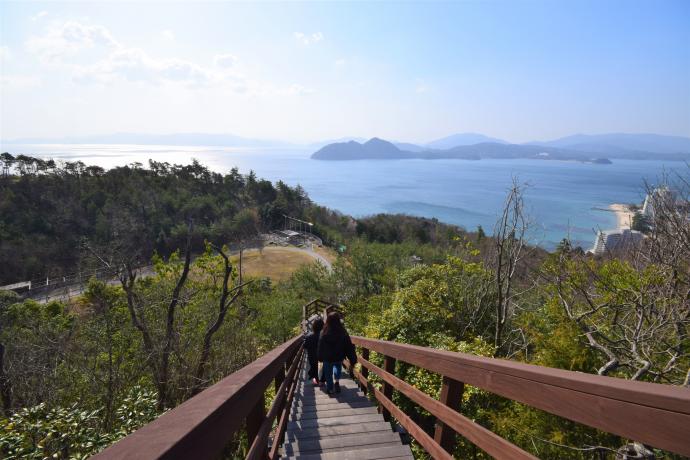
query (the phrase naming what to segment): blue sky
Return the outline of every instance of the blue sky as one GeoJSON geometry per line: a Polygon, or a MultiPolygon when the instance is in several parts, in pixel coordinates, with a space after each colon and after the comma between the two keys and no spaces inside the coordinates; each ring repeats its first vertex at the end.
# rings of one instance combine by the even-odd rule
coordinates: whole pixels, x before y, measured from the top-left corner
{"type": "Polygon", "coordinates": [[[499,1],[372,3],[89,2],[0,2],[1,139],[134,132],[159,133],[186,132],[232,133],[247,137],[277,139],[300,142],[349,136],[378,137],[419,143],[457,132],[478,132],[516,142],[553,138],[575,133],[644,132],[690,136],[690,1],[499,1]]]}

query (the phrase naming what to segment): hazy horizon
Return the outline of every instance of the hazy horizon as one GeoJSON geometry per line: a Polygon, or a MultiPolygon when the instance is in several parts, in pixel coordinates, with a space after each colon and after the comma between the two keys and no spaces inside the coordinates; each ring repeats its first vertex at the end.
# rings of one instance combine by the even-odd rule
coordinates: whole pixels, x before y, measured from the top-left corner
{"type": "Polygon", "coordinates": [[[49,138],[127,133],[214,133],[303,144],[346,137],[381,138],[404,142],[427,142],[456,133],[479,133],[517,143],[558,138],[578,133],[650,133],[690,137],[690,2],[676,1],[658,2],[558,2],[534,1],[526,2],[391,3],[305,3],[271,4],[224,3],[0,2],[0,99],[0,139],[49,138]]]}
{"type": "MultiPolygon", "coordinates": [[[[239,140],[256,142],[258,148],[267,148],[272,146],[283,148],[292,146],[296,148],[306,148],[331,142],[347,142],[352,140],[361,143],[381,136],[373,136],[369,137],[352,135],[345,135],[336,138],[320,139],[311,139],[304,141],[291,141],[275,138],[250,138],[227,132],[161,132],[157,133],[147,132],[115,132],[89,135],[81,135],[46,137],[30,137],[10,139],[4,139],[0,136],[0,145],[26,144],[28,140],[40,144],[53,144],[60,145],[63,140],[65,144],[80,143],[73,140],[92,139],[105,139],[116,136],[137,136],[160,137],[187,136],[202,136],[235,138],[239,140]]],[[[458,132],[432,139],[383,139],[390,142],[423,146],[459,135],[477,136],[488,137],[483,142],[489,142],[498,141],[516,144],[524,144],[520,142],[514,142],[510,139],[496,138],[490,134],[482,133],[458,132]]],[[[523,143],[537,142],[550,142],[577,136],[595,136],[600,135],[623,136],[651,136],[674,137],[690,140],[690,136],[682,136],[643,132],[637,133],[622,133],[603,132],[599,133],[572,133],[562,137],[551,139],[533,139],[523,143]]],[[[228,143],[223,145],[227,147],[239,147],[246,148],[250,145],[228,143]]],[[[199,143],[176,143],[168,145],[176,145],[180,146],[189,145],[204,145],[199,143]]],[[[103,142],[99,141],[94,144],[120,144],[124,142],[103,142]]],[[[142,143],[134,142],[134,145],[142,143]]]]}

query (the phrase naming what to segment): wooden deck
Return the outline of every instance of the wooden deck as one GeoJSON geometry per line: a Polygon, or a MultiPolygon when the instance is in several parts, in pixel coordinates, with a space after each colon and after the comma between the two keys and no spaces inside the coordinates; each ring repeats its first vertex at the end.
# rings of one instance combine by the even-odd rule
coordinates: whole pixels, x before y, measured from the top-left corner
{"type": "Polygon", "coordinates": [[[300,374],[300,381],[297,385],[286,432],[285,442],[281,451],[281,458],[306,460],[319,459],[369,460],[378,459],[413,460],[410,448],[402,443],[399,435],[392,431],[391,424],[384,421],[383,417],[345,372],[340,382],[341,393],[330,396],[326,394],[325,390],[314,386],[306,379],[308,365],[305,361],[300,374]]]}

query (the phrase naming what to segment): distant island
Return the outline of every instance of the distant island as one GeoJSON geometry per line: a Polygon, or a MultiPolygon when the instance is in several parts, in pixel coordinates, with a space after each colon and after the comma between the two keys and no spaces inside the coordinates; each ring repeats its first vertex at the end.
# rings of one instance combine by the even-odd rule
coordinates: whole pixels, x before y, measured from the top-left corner
{"type": "Polygon", "coordinates": [[[412,151],[402,149],[390,142],[377,138],[373,138],[363,143],[353,141],[328,144],[312,154],[311,158],[317,160],[343,161],[372,159],[383,160],[412,159],[423,159],[427,160],[446,159],[478,160],[485,159],[508,159],[523,158],[545,160],[575,161],[602,164],[611,164],[610,159],[593,156],[583,152],[559,148],[530,145],[505,144],[492,142],[486,142],[470,145],[462,145],[447,149],[423,149],[412,151]]]}
{"type": "MultiPolygon", "coordinates": [[[[330,161],[421,159],[429,160],[444,159],[478,160],[485,159],[523,159],[573,161],[598,164],[612,164],[611,159],[681,161],[690,161],[690,149],[681,144],[677,150],[651,148],[648,135],[625,135],[621,138],[614,138],[610,135],[604,139],[609,143],[597,143],[597,136],[571,136],[572,144],[563,139],[549,142],[532,142],[524,144],[513,144],[497,139],[482,142],[468,143],[477,140],[484,140],[478,135],[463,135],[462,139],[467,143],[447,148],[434,148],[433,145],[450,145],[450,142],[435,142],[423,146],[407,143],[395,143],[375,137],[365,142],[359,142],[352,140],[345,142],[335,142],[324,146],[311,155],[312,159],[330,161]],[[619,145],[621,139],[626,142],[625,147],[619,145]],[[650,150],[642,150],[646,146],[650,150]]],[[[459,141],[461,134],[444,139],[459,141]]],[[[656,136],[662,140],[666,140],[664,136],[656,136]]]]}
{"type": "Polygon", "coordinates": [[[373,159],[382,160],[419,159],[455,159],[470,160],[493,159],[527,159],[573,161],[598,164],[609,164],[616,159],[637,160],[690,161],[690,137],[643,133],[576,134],[552,140],[512,143],[506,140],[477,133],[465,132],[453,134],[423,143],[401,142],[377,138],[345,137],[308,143],[293,143],[280,140],[248,138],[232,134],[212,133],[177,133],[163,134],[127,133],[49,138],[0,139],[0,146],[20,145],[25,150],[27,145],[44,144],[150,145],[181,146],[216,146],[255,149],[307,149],[312,152],[311,159],[340,161],[373,159]]]}

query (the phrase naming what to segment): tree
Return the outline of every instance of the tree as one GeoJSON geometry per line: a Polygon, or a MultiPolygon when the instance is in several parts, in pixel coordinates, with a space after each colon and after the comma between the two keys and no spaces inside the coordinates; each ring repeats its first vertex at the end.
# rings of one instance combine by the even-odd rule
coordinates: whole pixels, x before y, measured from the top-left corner
{"type": "Polygon", "coordinates": [[[480,262],[468,262],[459,257],[449,256],[443,264],[419,265],[402,272],[398,277],[398,287],[392,297],[390,307],[384,310],[382,314],[371,315],[367,333],[381,339],[426,346],[439,334],[450,337],[455,341],[471,341],[478,337],[491,337],[495,321],[492,307],[497,299],[492,280],[492,273],[480,262]]]}
{"type": "Polygon", "coordinates": [[[633,216],[631,228],[633,230],[639,231],[644,233],[648,233],[651,229],[648,219],[640,211],[636,211],[633,216]]]}
{"type": "Polygon", "coordinates": [[[512,333],[517,331],[509,330],[506,335],[506,328],[510,323],[515,310],[515,283],[517,272],[523,259],[531,250],[527,247],[528,232],[530,228],[530,223],[524,207],[524,192],[527,185],[519,183],[514,177],[499,218],[494,227],[492,243],[492,259],[491,264],[494,274],[494,280],[497,297],[495,307],[494,345],[496,355],[507,355],[514,345],[509,342],[513,337],[512,333]]]}
{"type": "Polygon", "coordinates": [[[573,250],[572,245],[572,244],[569,238],[563,238],[559,243],[556,248],[556,252],[563,252],[568,253],[573,250]]]}
{"type": "Polygon", "coordinates": [[[136,290],[137,271],[130,263],[126,263],[120,275],[120,281],[127,298],[127,302],[132,323],[141,333],[147,363],[158,391],[158,408],[162,410],[170,406],[172,400],[169,394],[170,374],[170,356],[173,350],[173,342],[175,338],[175,318],[181,299],[182,290],[187,280],[189,273],[191,261],[191,235],[192,225],[190,221],[188,232],[184,263],[168,301],[165,318],[165,330],[162,340],[162,347],[154,342],[154,338],[148,324],[144,310],[145,306],[136,290]]]}
{"type": "Polygon", "coordinates": [[[67,388],[62,393],[70,399],[79,400],[82,406],[100,408],[103,430],[110,431],[116,424],[116,409],[126,396],[132,383],[142,379],[146,369],[142,364],[139,337],[130,322],[129,313],[123,292],[119,287],[92,278],[88,283],[83,296],[78,302],[78,308],[81,313],[79,323],[70,343],[61,372],[60,379],[67,388]]]}
{"type": "Polygon", "coordinates": [[[229,309],[238,299],[242,293],[242,288],[250,282],[242,282],[242,260],[240,256],[237,274],[238,281],[236,285],[231,288],[229,285],[233,271],[233,266],[226,252],[228,248],[221,248],[213,245],[209,245],[222,257],[223,263],[223,272],[221,290],[221,294],[219,298],[217,315],[210,321],[204,334],[201,351],[194,377],[195,382],[190,393],[193,395],[201,391],[208,382],[206,378],[206,370],[208,366],[211,349],[211,341],[222,325],[229,309]]]}
{"type": "MultiPolygon", "coordinates": [[[[11,381],[6,369],[5,363],[6,353],[6,348],[4,344],[4,339],[0,343],[0,398],[2,402],[4,413],[7,415],[11,413],[12,403],[12,390],[11,381]]],[[[5,318],[5,309],[12,304],[19,302],[19,297],[14,291],[0,291],[0,337],[4,336],[4,329],[11,325],[2,320],[5,318]]]]}
{"type": "Polygon", "coordinates": [[[41,304],[31,300],[20,302],[11,301],[0,309],[0,342],[3,346],[3,374],[2,378],[3,394],[3,403],[5,411],[19,407],[37,404],[42,401],[55,401],[57,390],[53,380],[68,348],[69,340],[73,334],[76,317],[66,309],[65,305],[59,302],[41,304]]]}
{"type": "Polygon", "coordinates": [[[13,166],[15,160],[14,156],[13,156],[7,152],[3,152],[0,156],[0,162],[2,163],[3,169],[3,177],[5,177],[9,176],[11,167],[13,166]]]}
{"type": "Polygon", "coordinates": [[[481,242],[486,236],[485,232],[482,226],[480,225],[478,225],[477,230],[476,242],[481,242]]]}
{"type": "Polygon", "coordinates": [[[671,281],[674,275],[662,266],[650,264],[638,270],[629,262],[616,259],[601,262],[591,258],[556,252],[545,265],[544,273],[551,283],[546,286],[549,300],[560,305],[567,318],[581,331],[589,346],[602,358],[603,362],[596,371],[600,375],[614,374],[635,380],[645,379],[654,381],[687,385],[686,372],[690,364],[690,345],[686,331],[690,325],[690,300],[678,296],[671,281]]]}

